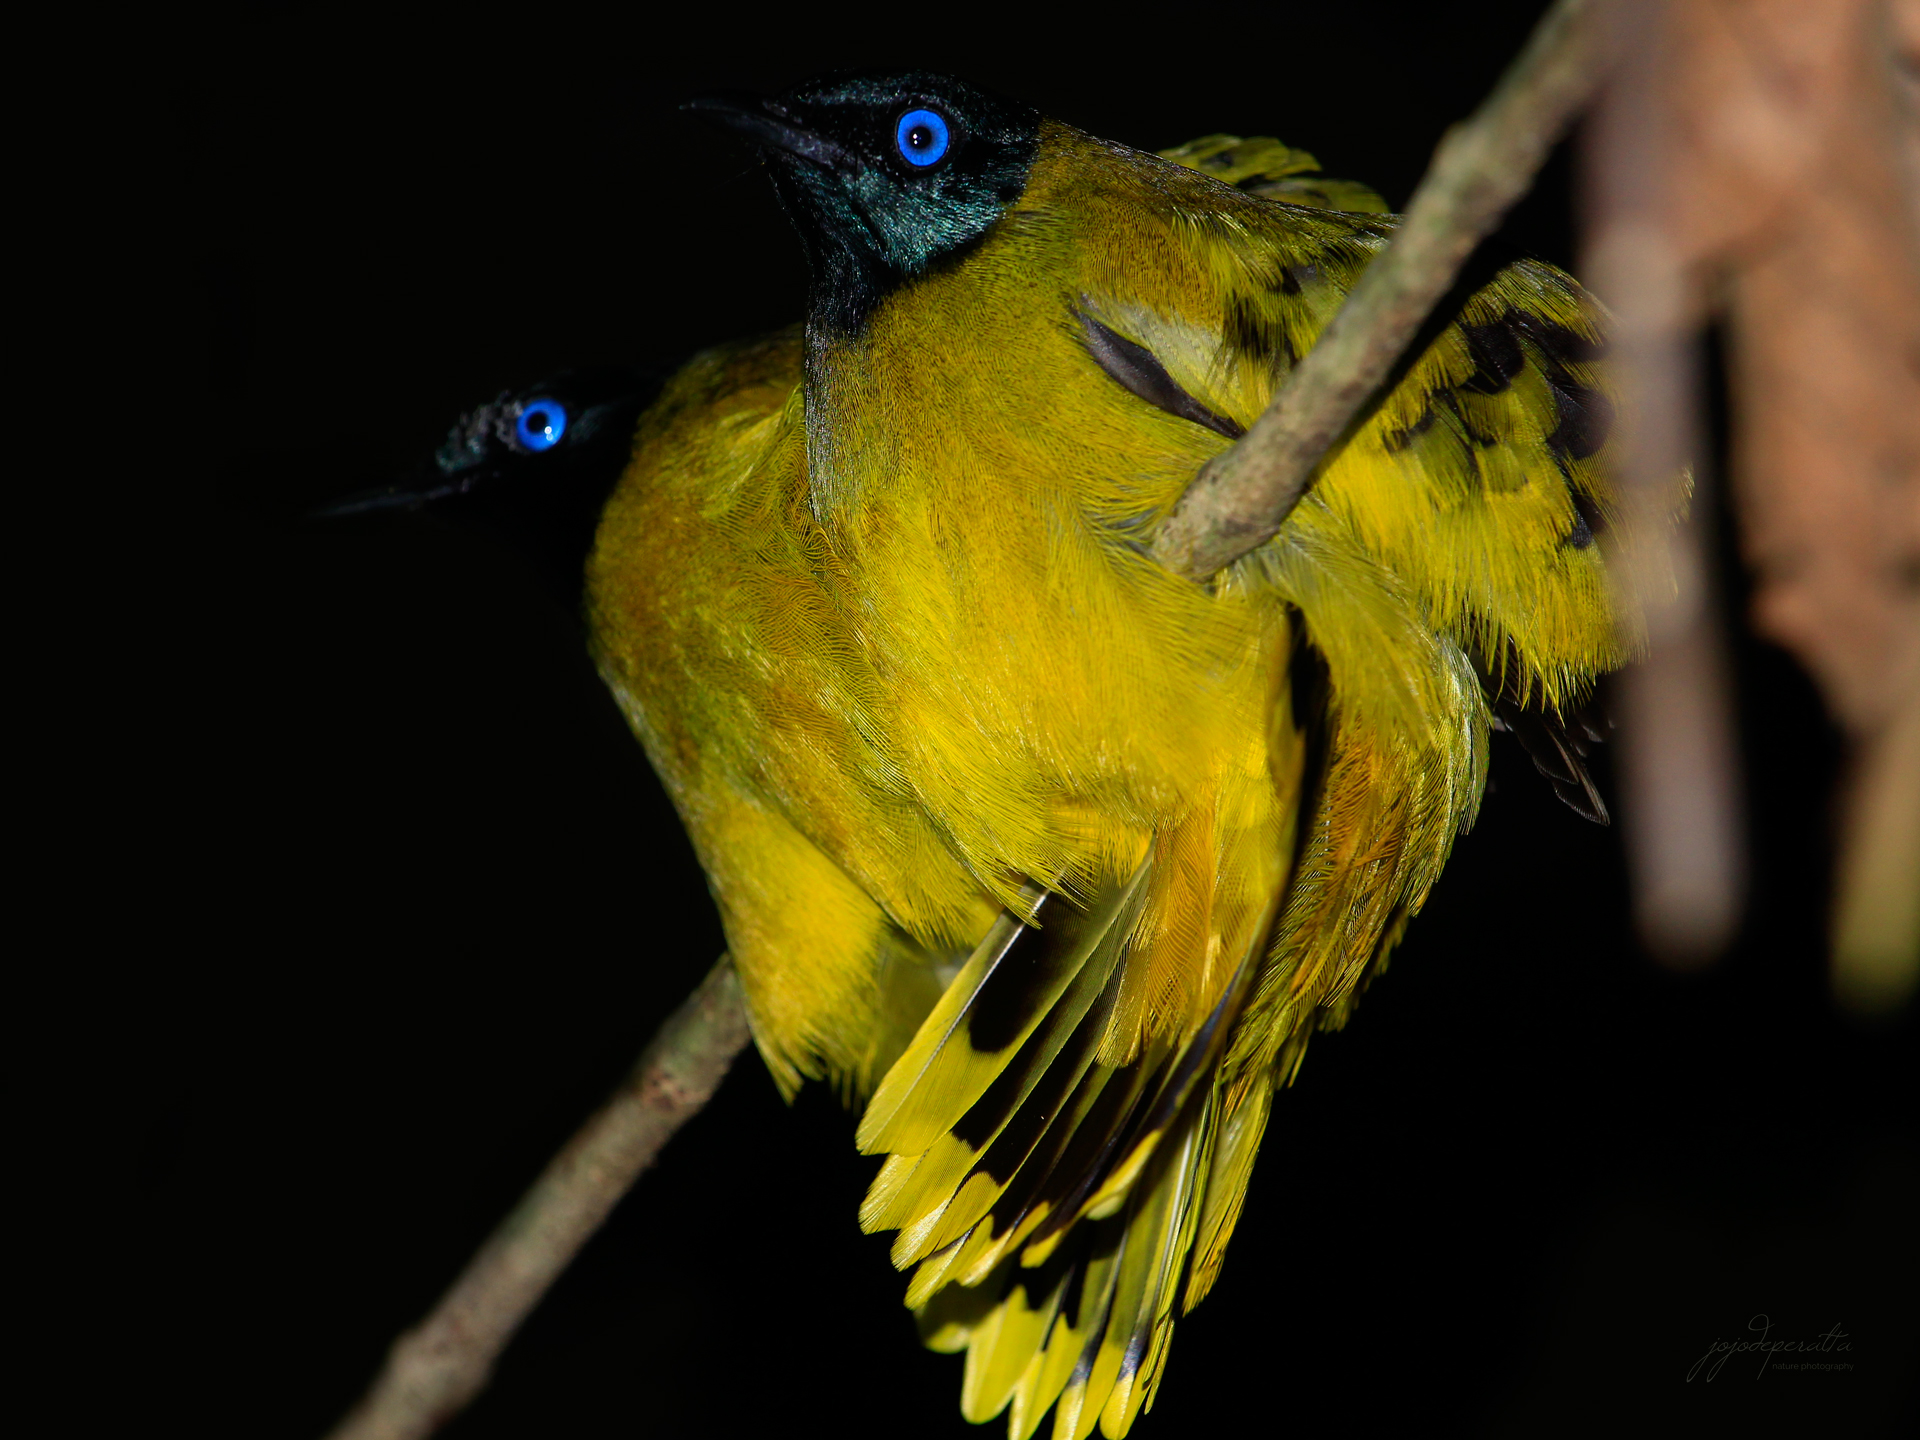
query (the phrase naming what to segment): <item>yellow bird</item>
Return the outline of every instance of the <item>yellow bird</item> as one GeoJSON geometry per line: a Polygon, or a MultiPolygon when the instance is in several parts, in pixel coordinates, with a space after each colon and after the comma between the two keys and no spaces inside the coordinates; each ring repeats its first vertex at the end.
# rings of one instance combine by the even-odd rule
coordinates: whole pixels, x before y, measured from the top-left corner
{"type": "Polygon", "coordinates": [[[1127,149],[939,75],[841,77],[770,99],[697,102],[758,146],[811,264],[806,325],[698,356],[639,421],[633,456],[601,519],[587,569],[588,616],[597,664],[679,807],[717,899],[759,1050],[784,1092],[820,1078],[865,1101],[857,1143],[885,1160],[859,1214],[892,1242],[928,1345],[966,1353],[961,1409],[1024,1440],[1052,1407],[1056,1437],[1124,1436],[1161,1378],[1175,1317],[1203,1299],[1219,1272],[1276,1089],[1292,1079],[1314,1031],[1341,1026],[1421,904],[1480,799],[1494,709],[1525,725],[1566,798],[1600,817],[1563,720],[1623,653],[1623,626],[1593,533],[1611,505],[1595,459],[1607,432],[1593,304],[1564,272],[1520,259],[1463,301],[1341,448],[1275,538],[1205,586],[1171,575],[1148,557],[1148,539],[1200,468],[1253,422],[1395,227],[1365,187],[1311,178],[1312,158],[1274,142],[1212,137],[1164,158],[1127,149]]]}

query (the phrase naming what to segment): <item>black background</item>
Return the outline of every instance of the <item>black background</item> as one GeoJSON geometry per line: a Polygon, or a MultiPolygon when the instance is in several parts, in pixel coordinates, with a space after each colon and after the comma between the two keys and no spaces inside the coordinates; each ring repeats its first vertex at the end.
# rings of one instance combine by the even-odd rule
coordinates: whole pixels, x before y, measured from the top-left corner
{"type": "MultiPolygon", "coordinates": [[[[94,481],[76,591],[47,602],[87,618],[92,786],[73,781],[56,859],[106,879],[68,909],[57,956],[83,1036],[33,1093],[56,1098],[105,1079],[107,1202],[86,1243],[112,1256],[103,1344],[130,1356],[134,1405],[210,1433],[319,1436],[723,946],[678,822],[583,656],[576,624],[510,551],[429,518],[311,526],[301,508],[383,480],[429,451],[459,410],[567,364],[660,361],[797,317],[804,274],[768,187],[741,149],[674,110],[705,88],[773,89],[841,65],[913,65],[961,73],[1102,135],[1152,149],[1215,130],[1277,134],[1403,204],[1441,131],[1485,93],[1540,6],[1356,4],[1049,17],[1041,10],[628,13],[554,10],[403,35],[389,15],[233,22],[178,43],[119,143],[131,202],[114,208],[128,308],[86,335],[163,427],[94,481]]],[[[1323,1039],[1277,1111],[1221,1286],[1179,1329],[1157,1410],[1135,1433],[1884,1434],[1913,1401],[1919,1152],[1907,1102],[1912,1026],[1867,1031],[1836,1017],[1825,993],[1822,929],[1835,742],[1805,676],[1777,650],[1740,642],[1755,889],[1740,946],[1706,976],[1675,978],[1641,954],[1628,927],[1618,835],[1577,821],[1503,739],[1482,819],[1351,1029],[1323,1039]],[[1737,1356],[1710,1385],[1688,1368],[1763,1312],[1778,1339],[1847,1333],[1852,1374],[1770,1373],[1737,1356]]],[[[872,1165],[851,1153],[851,1119],[819,1092],[786,1109],[749,1056],[558,1285],[452,1435],[762,1434],[820,1422],[847,1436],[974,1434],[957,1416],[960,1361],[918,1348],[881,1240],[859,1236],[852,1217],[872,1165]]],[[[1571,264],[1570,165],[1563,152],[1506,231],[1533,252],[1571,264]]]]}

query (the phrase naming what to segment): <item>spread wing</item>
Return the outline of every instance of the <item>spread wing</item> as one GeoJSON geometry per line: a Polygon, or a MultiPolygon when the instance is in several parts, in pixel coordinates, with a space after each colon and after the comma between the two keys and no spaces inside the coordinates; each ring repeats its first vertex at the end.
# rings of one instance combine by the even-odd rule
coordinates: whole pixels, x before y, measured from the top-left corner
{"type": "Polygon", "coordinates": [[[1101,1054],[1123,988],[1152,862],[1081,908],[1060,897],[1035,895],[1036,925],[1007,914],[989,933],[873,1097],[859,1131],[863,1150],[889,1155],[860,1212],[863,1228],[897,1230],[893,1261],[916,1268],[907,1295],[931,1347],[969,1350],[961,1407],[969,1420],[987,1420],[1012,1403],[1011,1434],[1026,1437],[1057,1400],[1056,1434],[1086,1435],[1104,1415],[1107,1434],[1123,1434],[1158,1378],[1197,1208],[1203,1151],[1213,1130],[1213,1076],[1264,945],[1266,926],[1251,931],[1254,943],[1204,1023],[1178,1039],[1153,1039],[1118,1065],[1101,1054]]]}

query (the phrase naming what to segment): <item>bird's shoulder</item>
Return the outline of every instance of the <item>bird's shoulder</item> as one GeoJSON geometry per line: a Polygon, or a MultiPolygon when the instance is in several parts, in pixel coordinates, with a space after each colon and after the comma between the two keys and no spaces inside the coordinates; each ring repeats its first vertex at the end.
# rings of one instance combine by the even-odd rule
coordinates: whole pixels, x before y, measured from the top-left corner
{"type": "MultiPolygon", "coordinates": [[[[1425,622],[1454,637],[1521,694],[1542,696],[1552,709],[1577,700],[1594,673],[1620,662],[1632,619],[1622,616],[1594,537],[1613,521],[1614,499],[1602,464],[1615,408],[1603,365],[1603,312],[1570,274],[1492,243],[1474,257],[1275,543],[1335,540],[1386,566],[1425,622]]],[[[1061,128],[1047,133],[1028,193],[1008,228],[1054,268],[1053,306],[1073,313],[1068,326],[1120,390],[1188,423],[1184,437],[1203,462],[1252,425],[1399,226],[1397,217],[1309,208],[1238,188],[1197,164],[1129,150],[1061,128]]],[[[1170,507],[1192,475],[1174,468],[1152,497],[1170,507]]],[[[1271,572],[1272,547],[1245,566],[1250,577],[1271,572]]],[[[1283,146],[1259,163],[1284,170],[1283,146]]],[[[1143,530],[1165,511],[1141,516],[1143,530]]]]}

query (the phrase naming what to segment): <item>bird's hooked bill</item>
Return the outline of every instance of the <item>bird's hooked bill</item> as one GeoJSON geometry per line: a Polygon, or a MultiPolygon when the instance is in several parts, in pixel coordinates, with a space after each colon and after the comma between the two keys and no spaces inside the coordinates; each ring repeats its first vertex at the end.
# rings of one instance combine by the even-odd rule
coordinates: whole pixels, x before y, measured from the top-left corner
{"type": "Polygon", "coordinates": [[[798,124],[791,112],[774,100],[743,92],[735,92],[695,97],[680,107],[704,116],[740,134],[758,147],[778,150],[811,161],[829,170],[850,171],[862,168],[858,158],[838,144],[798,124]]]}

